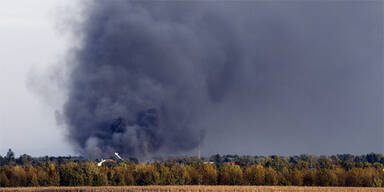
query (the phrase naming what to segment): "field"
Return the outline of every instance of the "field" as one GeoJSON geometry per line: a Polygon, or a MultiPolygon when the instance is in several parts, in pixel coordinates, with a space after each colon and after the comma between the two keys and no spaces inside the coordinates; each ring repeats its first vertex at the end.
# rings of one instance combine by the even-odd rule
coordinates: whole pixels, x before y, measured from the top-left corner
{"type": "Polygon", "coordinates": [[[0,192],[5,192],[18,191],[22,192],[43,191],[49,192],[53,191],[60,192],[99,192],[217,192],[282,192],[297,192],[295,191],[304,192],[313,192],[317,191],[324,192],[377,192],[381,191],[384,192],[384,188],[375,188],[353,187],[307,187],[285,186],[120,186],[114,187],[110,186],[96,187],[88,187],[33,187],[5,188],[0,188],[0,192]]]}

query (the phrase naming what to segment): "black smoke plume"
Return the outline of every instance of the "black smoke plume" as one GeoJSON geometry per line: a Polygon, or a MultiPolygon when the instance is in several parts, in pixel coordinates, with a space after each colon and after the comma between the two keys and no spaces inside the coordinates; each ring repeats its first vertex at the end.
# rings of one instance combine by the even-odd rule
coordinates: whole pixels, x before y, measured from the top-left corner
{"type": "MultiPolygon", "coordinates": [[[[91,157],[99,157],[116,151],[122,154],[143,158],[147,158],[159,153],[175,154],[190,150],[196,147],[203,129],[194,125],[198,112],[203,110],[205,106],[209,101],[208,86],[212,86],[204,69],[213,58],[206,55],[194,36],[189,25],[186,21],[172,21],[166,14],[166,9],[161,10],[163,15],[156,16],[148,5],[126,1],[101,1],[87,4],[84,10],[85,18],[79,27],[81,32],[79,36],[83,38],[81,47],[75,50],[74,65],[69,78],[69,98],[65,106],[65,115],[69,130],[70,139],[76,142],[79,152],[91,157]],[[202,53],[195,53],[199,48],[202,53]]],[[[212,75],[223,75],[223,68],[211,69],[212,75]]]]}
{"type": "MultiPolygon", "coordinates": [[[[211,133],[208,153],[291,152],[295,153],[312,152],[326,153],[338,149],[349,150],[341,145],[334,145],[336,138],[347,138],[354,141],[362,135],[358,127],[376,127],[377,116],[373,115],[377,105],[371,101],[379,94],[374,87],[378,77],[377,69],[379,57],[377,38],[379,22],[377,2],[309,2],[207,1],[90,1],[84,4],[81,22],[73,27],[80,45],[72,51],[68,84],[68,98],[63,112],[69,132],[69,138],[75,143],[77,151],[89,157],[98,157],[115,152],[144,159],[159,155],[179,154],[194,150],[204,132],[211,133]],[[331,131],[334,136],[333,140],[327,136],[331,131]],[[329,145],[322,143],[323,139],[327,139],[329,145]]],[[[363,147],[377,144],[356,145],[356,151],[365,151],[363,147]]]]}

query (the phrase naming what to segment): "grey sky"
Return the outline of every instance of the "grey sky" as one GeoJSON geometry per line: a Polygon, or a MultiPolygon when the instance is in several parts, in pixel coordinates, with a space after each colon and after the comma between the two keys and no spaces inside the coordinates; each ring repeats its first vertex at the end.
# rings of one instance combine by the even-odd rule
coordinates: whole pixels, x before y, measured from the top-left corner
{"type": "Polygon", "coordinates": [[[60,128],[56,125],[53,111],[40,95],[33,91],[28,84],[30,73],[41,73],[47,70],[59,62],[59,58],[63,57],[67,44],[64,37],[60,34],[55,25],[55,20],[57,12],[64,5],[69,5],[64,1],[54,0],[40,1],[18,0],[7,0],[1,2],[0,11],[0,41],[2,46],[0,46],[0,93],[1,97],[0,102],[0,152],[3,156],[10,147],[19,155],[25,153],[38,156],[41,155],[65,155],[71,153],[69,145],[65,143],[60,128]]]}
{"type": "MultiPolygon", "coordinates": [[[[179,68],[186,86],[201,86],[184,76],[195,73],[183,73],[192,66],[196,69],[206,69],[203,75],[195,77],[199,80],[206,80],[208,89],[194,89],[210,97],[207,101],[187,92],[188,101],[197,102],[193,109],[203,108],[193,124],[206,130],[206,135],[202,150],[203,154],[226,153],[248,154],[252,155],[269,154],[291,155],[305,153],[319,154],[384,152],[382,123],[383,109],[383,35],[383,6],[381,1],[329,1],[325,2],[315,1],[300,2],[296,1],[266,3],[246,2],[228,2],[223,4],[217,1],[208,3],[167,3],[146,3],[142,8],[171,29],[174,23],[180,23],[180,32],[172,33],[183,40],[178,46],[185,49],[175,61],[185,56],[196,56],[189,61],[193,63],[202,58],[210,60],[212,65],[185,65],[179,68]],[[234,54],[235,59],[220,58],[221,52],[234,54]],[[201,30],[190,24],[192,19],[201,30]],[[222,64],[227,59],[228,64],[222,64]]],[[[38,155],[62,155],[73,153],[70,145],[65,142],[64,130],[56,125],[54,111],[60,103],[60,93],[50,89],[49,80],[39,76],[55,65],[67,65],[64,56],[67,48],[77,42],[62,36],[56,28],[55,20],[57,9],[65,1],[43,1],[38,3],[26,0],[22,1],[6,1],[0,8],[0,55],[0,94],[4,99],[0,99],[0,153],[4,154],[9,147],[19,153],[38,155]],[[36,78],[37,88],[30,89],[31,74],[36,78]]],[[[173,48],[173,40],[167,40],[168,33],[153,25],[152,21],[139,14],[131,20],[124,20],[124,6],[116,12],[107,12],[115,8],[113,3],[105,3],[98,12],[86,12],[86,14],[107,15],[113,21],[126,22],[144,31],[136,37],[139,42],[147,42],[145,38],[162,39],[162,44],[147,48],[155,52],[169,46],[173,48]]],[[[128,37],[121,35],[131,31],[125,31],[106,19],[107,25],[91,19],[82,30],[100,30],[98,26],[111,26],[109,33],[123,40],[128,37]],[[87,29],[93,26],[97,29],[87,29]]],[[[107,38],[105,52],[115,49],[115,43],[107,38]]],[[[89,48],[80,53],[99,59],[89,48]]],[[[126,54],[122,53],[113,62],[123,61],[126,54]]],[[[166,77],[173,81],[179,77],[173,74],[166,77]]],[[[159,72],[159,79],[168,71],[159,72]]],[[[178,66],[171,63],[167,67],[178,66]]],[[[166,101],[174,99],[170,96],[166,101]]],[[[80,75],[88,74],[81,71],[80,75]]]]}

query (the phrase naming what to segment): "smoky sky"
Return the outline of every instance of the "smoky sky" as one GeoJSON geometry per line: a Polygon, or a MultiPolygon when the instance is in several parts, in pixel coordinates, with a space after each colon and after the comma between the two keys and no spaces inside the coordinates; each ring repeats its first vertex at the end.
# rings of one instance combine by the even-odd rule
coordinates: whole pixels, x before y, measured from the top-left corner
{"type": "Polygon", "coordinates": [[[63,109],[64,118],[69,132],[68,137],[78,152],[88,157],[101,157],[115,151],[127,156],[132,156],[144,159],[159,156],[194,154],[200,139],[203,154],[227,153],[248,154],[276,154],[287,155],[304,153],[321,154],[382,152],[382,51],[382,3],[378,1],[285,1],[279,2],[239,1],[90,1],[83,4],[81,22],[71,26],[80,45],[73,49],[65,66],[69,69],[67,93],[68,97],[63,109]]]}

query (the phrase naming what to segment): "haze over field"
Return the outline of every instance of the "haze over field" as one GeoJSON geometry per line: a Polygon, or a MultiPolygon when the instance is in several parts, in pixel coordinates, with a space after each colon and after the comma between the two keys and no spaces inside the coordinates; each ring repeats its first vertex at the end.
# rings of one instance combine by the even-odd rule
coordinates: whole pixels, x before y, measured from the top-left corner
{"type": "Polygon", "coordinates": [[[97,157],[116,151],[126,156],[132,155],[141,158],[165,155],[195,154],[200,137],[203,156],[219,153],[291,155],[305,153],[319,154],[383,152],[383,93],[382,63],[383,59],[383,6],[381,1],[273,2],[184,1],[180,2],[162,1],[86,1],[78,5],[81,11],[67,11],[61,7],[53,6],[60,1],[51,1],[45,10],[49,10],[60,19],[53,20],[37,11],[27,15],[40,14],[36,19],[45,23],[37,28],[15,19],[13,15],[26,14],[9,1],[6,12],[1,15],[0,27],[6,29],[3,37],[6,44],[0,50],[6,54],[0,57],[0,62],[4,70],[0,71],[2,100],[0,109],[2,134],[0,140],[0,151],[12,147],[17,152],[39,155],[68,153],[97,157]],[[71,39],[59,35],[63,31],[71,33],[71,39]],[[52,34],[51,39],[44,38],[46,33],[52,34]],[[62,124],[55,125],[55,116],[62,124]],[[52,36],[54,25],[58,30],[52,36]],[[41,66],[50,69],[47,73],[41,66]],[[62,41],[55,40],[57,35],[62,41]]]}

